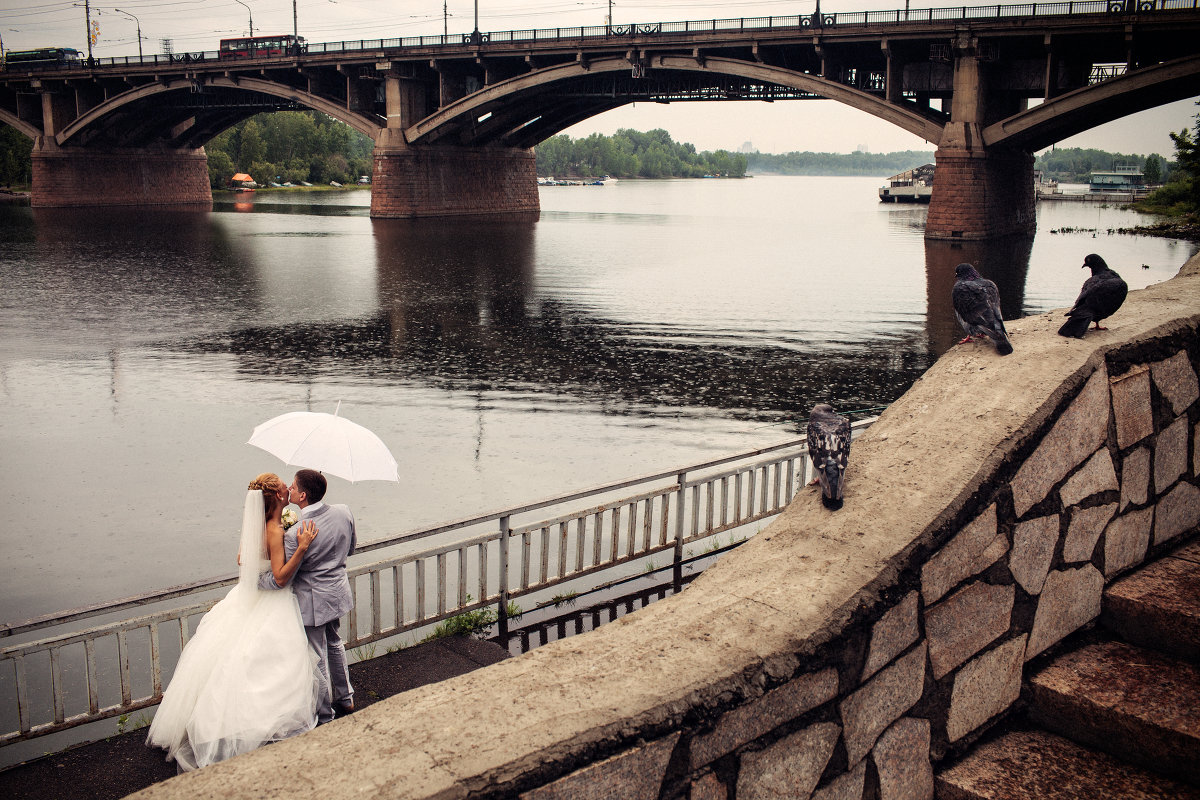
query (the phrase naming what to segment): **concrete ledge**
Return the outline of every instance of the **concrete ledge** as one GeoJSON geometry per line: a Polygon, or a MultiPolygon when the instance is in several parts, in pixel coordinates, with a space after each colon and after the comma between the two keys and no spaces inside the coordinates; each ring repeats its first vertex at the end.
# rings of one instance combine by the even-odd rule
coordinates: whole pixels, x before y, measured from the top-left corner
{"type": "MultiPolygon", "coordinates": [[[[1104,481],[1071,508],[1062,507],[1057,488],[1091,460],[1090,433],[1076,430],[1097,424],[1086,403],[1100,397],[1109,415],[1110,373],[1119,376],[1141,364],[1163,364],[1183,351],[1192,370],[1200,357],[1200,260],[1197,256],[1171,281],[1132,293],[1106,330],[1078,340],[1056,336],[1062,311],[1011,323],[1014,354],[1001,358],[987,345],[960,345],[942,358],[854,445],[843,511],[829,513],[813,491],[803,492],[774,524],[697,579],[688,590],[587,634],[557,642],[472,674],[405,693],[307,734],[151,787],[137,798],[313,797],[432,798],[517,796],[589,768],[591,789],[573,797],[687,797],[690,786],[735,789],[739,764],[787,763],[787,743],[806,739],[796,733],[835,721],[847,728],[820,773],[817,796],[860,779],[865,752],[877,765],[867,779],[877,781],[890,753],[926,748],[934,761],[948,749],[947,716],[977,732],[1011,701],[1012,670],[1028,659],[1023,638],[1033,629],[1046,647],[1066,633],[1035,621],[1035,612],[1067,607],[1074,625],[1088,623],[1091,593],[1105,578],[1106,538],[1078,568],[1064,568],[1060,542],[1042,589],[1041,547],[1028,547],[1030,561],[1012,570],[1037,577],[1037,597],[1015,582],[1010,566],[1012,529],[1020,523],[1060,513],[1064,533],[1072,516],[1120,498],[1104,481]],[[1016,600],[1006,636],[994,644],[955,638],[955,657],[939,663],[950,673],[934,678],[924,638],[913,646],[904,620],[931,557],[949,552],[957,538],[960,568],[937,594],[921,592],[917,614],[953,599],[956,587],[974,580],[1014,588],[1016,600]],[[1013,477],[1046,440],[1083,454],[1077,464],[1058,467],[1042,497],[1030,495],[1021,513],[1013,511],[1013,477]],[[795,705],[771,731],[737,723],[739,707],[775,695],[795,705]],[[644,752],[657,771],[652,789],[625,784],[629,760],[644,752]],[[734,733],[711,764],[687,756],[716,729],[734,733]],[[836,698],[820,691],[796,700],[819,674],[834,677],[836,698]],[[960,684],[975,694],[967,710],[949,708],[960,684]],[[897,635],[883,667],[867,651],[897,635]]],[[[1139,445],[1117,445],[1118,423],[1105,416],[1102,447],[1122,463],[1139,445]]],[[[929,796],[928,769],[911,769],[911,796],[929,796]]],[[[1091,483],[1080,477],[1068,493],[1075,499],[1091,483]]],[[[1187,429],[1195,431],[1200,405],[1192,402],[1187,429]]],[[[1153,503],[1171,487],[1155,487],[1145,502],[1153,503]]],[[[1179,481],[1196,484],[1196,464],[1179,481]]],[[[1152,422],[1163,430],[1161,403],[1152,422]]]]}

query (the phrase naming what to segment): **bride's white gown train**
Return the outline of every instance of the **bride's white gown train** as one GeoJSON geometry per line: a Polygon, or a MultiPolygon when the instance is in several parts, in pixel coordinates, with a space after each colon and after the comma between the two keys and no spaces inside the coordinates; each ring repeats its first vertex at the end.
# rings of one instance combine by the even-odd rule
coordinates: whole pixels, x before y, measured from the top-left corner
{"type": "Polygon", "coordinates": [[[238,584],[204,616],[194,636],[188,641],[148,732],[147,744],[165,748],[182,770],[191,770],[244,753],[270,742],[312,729],[316,723],[318,682],[317,655],[308,645],[299,608],[291,588],[269,592],[256,587],[259,568],[269,568],[269,562],[243,558],[254,565],[244,565],[238,584]]]}

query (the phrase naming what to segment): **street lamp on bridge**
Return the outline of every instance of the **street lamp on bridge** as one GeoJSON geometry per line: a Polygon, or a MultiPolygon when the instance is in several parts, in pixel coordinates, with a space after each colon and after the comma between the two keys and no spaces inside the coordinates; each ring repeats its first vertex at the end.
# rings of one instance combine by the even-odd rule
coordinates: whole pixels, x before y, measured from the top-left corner
{"type": "Polygon", "coordinates": [[[143,57],[142,48],[142,37],[140,29],[140,21],[136,15],[118,8],[114,8],[113,11],[124,15],[130,18],[134,19],[137,28],[137,32],[139,56],[139,61],[141,61],[143,57]]]}
{"type": "Polygon", "coordinates": [[[248,4],[240,0],[233,0],[247,9],[249,18],[249,36],[252,37],[254,36],[253,27],[252,12],[248,4]]]}

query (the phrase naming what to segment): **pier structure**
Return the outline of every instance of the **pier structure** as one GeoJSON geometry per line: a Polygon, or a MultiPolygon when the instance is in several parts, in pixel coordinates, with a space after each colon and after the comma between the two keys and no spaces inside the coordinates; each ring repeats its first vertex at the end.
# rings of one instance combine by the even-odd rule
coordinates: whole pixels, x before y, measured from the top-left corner
{"type": "Polygon", "coordinates": [[[1042,146],[1134,112],[1200,94],[1200,58],[1193,43],[1200,34],[1200,0],[1155,0],[1115,4],[1089,0],[1065,4],[881,11],[581,27],[310,44],[289,53],[229,61],[216,52],[180,53],[45,65],[11,64],[0,73],[0,121],[34,139],[34,206],[129,205],[204,205],[212,203],[204,168],[203,143],[235,123],[260,112],[308,108],[328,114],[370,137],[376,145],[371,215],[379,218],[527,212],[538,209],[533,146],[584,119],[633,102],[832,100],[872,114],[937,145],[938,180],[931,199],[927,237],[951,239],[984,238],[1032,230],[1032,152],[1042,146]]]}

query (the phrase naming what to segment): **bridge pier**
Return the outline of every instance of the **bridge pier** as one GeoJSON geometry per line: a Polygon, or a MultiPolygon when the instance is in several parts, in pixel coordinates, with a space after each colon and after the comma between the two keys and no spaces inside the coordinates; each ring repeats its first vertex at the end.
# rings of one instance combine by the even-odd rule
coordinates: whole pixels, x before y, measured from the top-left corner
{"type": "Polygon", "coordinates": [[[1000,96],[994,85],[994,69],[983,70],[983,62],[994,60],[994,55],[985,52],[976,37],[963,33],[954,40],[953,92],[950,110],[950,121],[944,126],[935,157],[936,171],[925,233],[926,239],[987,239],[995,237],[1033,233],[1036,226],[1033,180],[1033,154],[1017,149],[985,146],[982,130],[993,118],[1007,116],[1015,110],[1013,99],[1000,96]]]}
{"type": "Polygon", "coordinates": [[[212,198],[205,149],[172,150],[165,148],[143,149],[95,148],[60,148],[45,137],[36,137],[32,153],[32,182],[31,205],[35,207],[164,206],[211,208],[212,198]]]}
{"type": "Polygon", "coordinates": [[[986,239],[1012,235],[1033,234],[1036,225],[1033,173],[1034,155],[1020,151],[953,148],[939,147],[935,154],[936,171],[925,231],[926,239],[986,239]]]}
{"type": "Polygon", "coordinates": [[[521,148],[436,146],[411,147],[403,143],[401,131],[386,128],[376,140],[372,183],[371,216],[375,218],[402,218],[524,212],[537,212],[540,208],[533,150],[521,148]]]}

